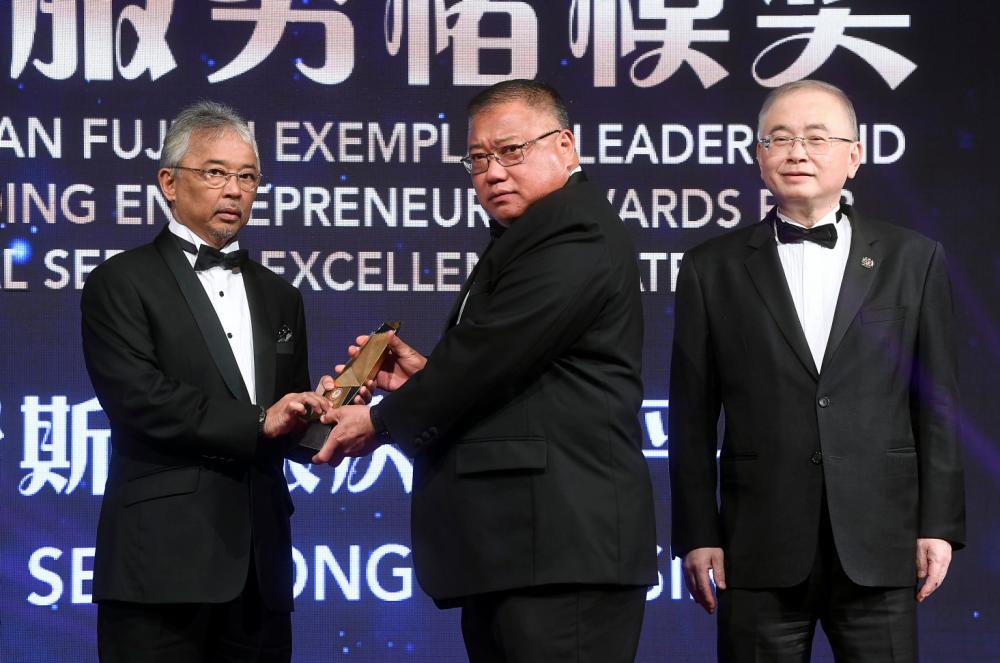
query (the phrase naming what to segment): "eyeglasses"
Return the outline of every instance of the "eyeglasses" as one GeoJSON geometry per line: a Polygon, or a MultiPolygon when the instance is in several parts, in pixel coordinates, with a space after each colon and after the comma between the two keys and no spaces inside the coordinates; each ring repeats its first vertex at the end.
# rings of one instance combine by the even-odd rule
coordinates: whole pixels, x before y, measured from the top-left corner
{"type": "Polygon", "coordinates": [[[186,170],[200,174],[202,179],[209,188],[216,189],[224,188],[228,183],[230,178],[235,177],[238,184],[241,189],[248,192],[253,192],[259,187],[262,177],[262,173],[250,170],[244,170],[236,172],[228,172],[218,168],[203,169],[177,165],[172,168],[186,170]]]}
{"type": "Polygon", "coordinates": [[[505,168],[522,163],[525,159],[524,150],[531,145],[551,135],[561,132],[563,129],[554,129],[550,131],[524,143],[501,147],[496,153],[481,153],[471,154],[461,159],[461,163],[470,174],[475,175],[488,171],[490,158],[505,168]]]}
{"type": "Polygon", "coordinates": [[[767,136],[757,141],[770,153],[773,148],[774,153],[783,155],[791,153],[796,141],[800,141],[807,154],[816,156],[828,154],[832,143],[835,142],[854,143],[856,140],[840,137],[804,136],[767,136]]]}

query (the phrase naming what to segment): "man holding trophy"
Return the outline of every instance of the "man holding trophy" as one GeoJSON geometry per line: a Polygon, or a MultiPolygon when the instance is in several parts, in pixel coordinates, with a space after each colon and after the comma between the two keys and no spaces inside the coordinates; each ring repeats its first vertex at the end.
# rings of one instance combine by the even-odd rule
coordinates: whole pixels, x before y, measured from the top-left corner
{"type": "MultiPolygon", "coordinates": [[[[378,335],[388,352],[373,385],[389,393],[375,406],[348,405],[326,411],[321,421],[335,425],[313,461],[338,463],[344,456],[365,455],[390,439],[414,456],[412,542],[417,580],[440,607],[462,607],[462,631],[471,661],[633,661],[638,643],[647,586],[656,582],[653,500],[637,416],[643,398],[640,371],[643,329],[639,279],[633,246],[618,216],[580,168],[565,106],[555,89],[529,80],[500,82],[478,94],[469,104],[468,154],[463,159],[481,203],[491,217],[491,240],[448,316],[446,332],[427,358],[388,331],[378,335]]],[[[351,354],[365,352],[370,337],[360,337],[351,354]]]]}
{"type": "Polygon", "coordinates": [[[310,390],[303,305],[299,291],[248,257],[236,235],[248,222],[261,175],[256,141],[246,121],[228,106],[208,101],[191,105],[179,114],[164,138],[158,181],[173,218],[151,243],[110,258],[89,275],[81,299],[83,355],[96,393],[110,421],[112,450],[97,535],[93,594],[98,606],[98,643],[100,660],[154,662],[244,660],[286,662],[291,659],[292,562],[289,518],[293,509],[282,467],[282,456],[295,454],[307,411],[323,413],[331,403],[310,390]]]}

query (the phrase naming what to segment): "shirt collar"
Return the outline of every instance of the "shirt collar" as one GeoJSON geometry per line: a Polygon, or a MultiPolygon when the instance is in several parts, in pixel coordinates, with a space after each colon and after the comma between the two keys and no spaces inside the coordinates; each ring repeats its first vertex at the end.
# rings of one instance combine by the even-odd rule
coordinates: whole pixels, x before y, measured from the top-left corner
{"type": "MultiPolygon", "coordinates": [[[[182,224],[172,217],[167,228],[176,236],[193,244],[196,250],[202,245],[207,243],[188,227],[182,224]]],[[[238,239],[235,239],[221,249],[221,253],[227,253],[240,249],[238,239]]]]}
{"type": "MultiPolygon", "coordinates": [[[[814,228],[823,225],[835,223],[839,221],[840,204],[838,203],[826,214],[817,221],[812,227],[814,228]]],[[[781,213],[780,210],[776,210],[778,218],[787,223],[802,228],[807,227],[802,224],[781,213]]]]}

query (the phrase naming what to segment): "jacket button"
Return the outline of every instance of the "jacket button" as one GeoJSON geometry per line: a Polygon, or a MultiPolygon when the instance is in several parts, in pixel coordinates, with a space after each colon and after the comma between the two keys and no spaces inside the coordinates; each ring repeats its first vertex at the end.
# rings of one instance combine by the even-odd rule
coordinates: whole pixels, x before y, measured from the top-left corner
{"type": "Polygon", "coordinates": [[[812,456],[810,460],[812,464],[818,465],[822,463],[823,456],[821,451],[816,451],[812,456]]]}
{"type": "Polygon", "coordinates": [[[819,397],[818,404],[820,407],[824,408],[828,407],[831,403],[831,401],[828,397],[824,396],[820,398],[819,397]]]}

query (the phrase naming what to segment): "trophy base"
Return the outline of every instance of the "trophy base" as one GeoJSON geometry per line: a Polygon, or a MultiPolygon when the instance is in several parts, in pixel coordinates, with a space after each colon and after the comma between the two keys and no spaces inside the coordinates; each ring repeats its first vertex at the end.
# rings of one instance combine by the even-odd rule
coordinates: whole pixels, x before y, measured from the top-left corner
{"type": "Polygon", "coordinates": [[[317,452],[321,450],[333,426],[332,424],[323,424],[316,422],[312,422],[308,427],[299,442],[296,448],[289,451],[287,455],[289,459],[302,464],[312,464],[312,458],[317,452]]]}

